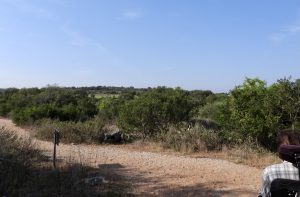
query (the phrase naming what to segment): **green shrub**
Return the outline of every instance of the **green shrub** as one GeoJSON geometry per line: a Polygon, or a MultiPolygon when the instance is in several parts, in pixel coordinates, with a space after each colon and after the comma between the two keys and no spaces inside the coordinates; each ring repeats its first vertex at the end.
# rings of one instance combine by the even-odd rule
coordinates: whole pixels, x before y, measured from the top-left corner
{"type": "Polygon", "coordinates": [[[199,109],[198,116],[203,119],[208,119],[216,121],[218,120],[218,118],[220,115],[223,104],[224,106],[224,101],[215,101],[217,102],[209,103],[208,103],[199,109]]]}
{"type": "Polygon", "coordinates": [[[285,78],[280,80],[268,87],[265,81],[263,81],[257,78],[253,79],[247,78],[242,85],[238,86],[231,90],[226,102],[221,107],[221,112],[219,115],[218,121],[225,129],[239,133],[243,138],[243,140],[250,138],[255,140],[268,149],[275,150],[276,146],[275,140],[278,130],[289,128],[297,129],[300,115],[300,87],[299,83],[291,81],[290,79],[285,78]]]}
{"type": "Polygon", "coordinates": [[[20,89],[8,89],[0,93],[0,116],[8,116],[13,119],[14,123],[21,124],[32,123],[43,118],[58,119],[62,121],[84,121],[88,119],[93,118],[98,112],[96,104],[96,100],[94,97],[90,97],[86,91],[69,89],[68,88],[48,87],[49,88],[36,89],[38,88],[20,89]]]}
{"type": "Polygon", "coordinates": [[[158,88],[150,90],[127,102],[125,104],[121,109],[118,119],[118,124],[121,129],[128,133],[136,132],[142,134],[143,138],[148,137],[154,136],[158,133],[165,132],[170,124],[179,124],[180,122],[189,120],[194,114],[193,107],[194,109],[194,103],[187,91],[185,91],[179,88],[174,89],[170,88],[158,87],[158,88]]]}
{"type": "Polygon", "coordinates": [[[37,123],[38,127],[36,135],[39,138],[45,140],[52,140],[53,138],[53,131],[56,129],[60,131],[61,141],[61,142],[70,143],[97,143],[101,142],[103,134],[103,128],[105,124],[104,120],[100,118],[96,118],[83,122],[72,122],[68,121],[68,122],[55,121],[47,119],[42,120],[37,123]]]}

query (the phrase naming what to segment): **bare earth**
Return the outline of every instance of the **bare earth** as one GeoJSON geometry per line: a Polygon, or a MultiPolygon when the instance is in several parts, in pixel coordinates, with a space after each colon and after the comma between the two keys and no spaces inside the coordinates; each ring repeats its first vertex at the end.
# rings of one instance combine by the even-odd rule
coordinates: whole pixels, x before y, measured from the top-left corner
{"type": "MultiPolygon", "coordinates": [[[[113,181],[120,177],[130,185],[133,189],[132,193],[141,196],[226,196],[230,197],[235,196],[257,196],[259,190],[260,184],[261,169],[259,169],[243,165],[235,164],[231,162],[223,160],[204,158],[192,158],[185,156],[180,156],[164,153],[160,153],[144,152],[120,147],[116,146],[88,145],[73,145],[61,144],[58,148],[57,153],[60,160],[67,162],[76,162],[96,168],[107,168],[107,179],[113,181]]],[[[15,131],[20,135],[30,137],[29,131],[15,126],[9,119],[0,119],[0,127],[4,126],[10,130],[15,131]]],[[[37,145],[46,155],[52,155],[53,143],[47,142],[34,139],[37,145]]]]}

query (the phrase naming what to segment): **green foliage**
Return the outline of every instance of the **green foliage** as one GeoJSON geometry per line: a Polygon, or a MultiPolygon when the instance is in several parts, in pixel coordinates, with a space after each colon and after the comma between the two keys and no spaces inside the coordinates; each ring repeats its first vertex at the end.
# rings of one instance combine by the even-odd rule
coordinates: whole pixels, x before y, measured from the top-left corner
{"type": "Polygon", "coordinates": [[[293,82],[288,79],[284,78],[285,79],[278,80],[278,82],[274,84],[269,88],[269,92],[268,97],[266,104],[269,107],[267,108],[272,110],[269,112],[276,116],[276,118],[278,122],[278,126],[283,128],[290,127],[294,129],[297,127],[297,129],[299,129],[298,124],[300,116],[300,86],[297,82],[293,82]]]}
{"type": "Polygon", "coordinates": [[[125,102],[130,101],[128,100],[133,100],[136,94],[136,93],[131,91],[127,91],[125,92],[124,92],[117,97],[103,97],[99,99],[98,104],[98,109],[101,116],[109,120],[116,120],[119,116],[120,111],[125,102]]]}
{"type": "Polygon", "coordinates": [[[87,92],[76,90],[53,87],[46,88],[40,89],[35,88],[25,89],[8,89],[1,93],[0,94],[0,116],[10,116],[14,121],[14,122],[19,124],[30,123],[40,119],[45,118],[57,119],[62,121],[66,121],[70,120],[75,121],[83,121],[88,119],[92,117],[97,114],[96,99],[88,96],[87,92]]]}
{"type": "MultiPolygon", "coordinates": [[[[164,87],[141,89],[117,87],[104,87],[60,88],[56,87],[21,89],[8,89],[0,91],[0,116],[11,117],[17,124],[32,123],[45,118],[53,120],[51,130],[54,126],[67,128],[65,142],[80,142],[87,141],[96,142],[99,135],[102,131],[100,127],[97,131],[86,127],[82,122],[93,119],[97,113],[102,118],[100,122],[108,121],[112,123],[117,122],[122,131],[130,135],[134,132],[135,136],[150,137],[169,132],[168,128],[172,125],[178,127],[183,124],[193,125],[193,120],[200,120],[199,125],[208,123],[221,131],[218,135],[222,143],[241,143],[247,139],[251,139],[269,148],[274,148],[276,132],[280,129],[289,128],[300,129],[300,79],[293,81],[289,78],[280,79],[275,83],[268,87],[265,82],[257,78],[253,79],[246,78],[243,84],[234,88],[229,94],[215,94],[210,91],[195,90],[191,91],[185,91],[178,88],[174,89],[164,87]],[[94,93],[102,96],[95,98],[94,93]],[[58,123],[58,121],[66,121],[66,123],[58,123]]],[[[42,132],[42,137],[48,134],[42,132]]]]}
{"type": "Polygon", "coordinates": [[[229,102],[231,106],[231,119],[237,125],[232,125],[239,129],[242,134],[247,136],[251,135],[255,137],[259,137],[265,134],[265,124],[264,126],[265,118],[263,111],[264,107],[264,99],[266,95],[267,91],[266,83],[258,79],[251,79],[247,78],[242,86],[236,87],[231,93],[229,102]]]}
{"type": "Polygon", "coordinates": [[[194,106],[204,106],[207,102],[207,98],[212,97],[214,97],[214,95],[211,91],[207,90],[206,91],[198,90],[194,90],[189,92],[192,102],[196,105],[194,106]]]}
{"type": "Polygon", "coordinates": [[[226,101],[224,100],[215,100],[217,101],[212,101],[207,103],[207,104],[202,107],[199,108],[198,116],[201,118],[209,119],[214,121],[218,121],[218,119],[221,115],[222,111],[222,109],[226,103],[226,101]]]}
{"type": "Polygon", "coordinates": [[[122,109],[121,109],[118,121],[119,126],[125,131],[130,132],[141,132],[144,138],[152,135],[159,132],[166,131],[166,130],[170,124],[177,124],[183,121],[190,119],[193,115],[192,111],[194,107],[194,103],[188,93],[178,88],[175,89],[160,87],[143,93],[139,96],[130,101],[126,102],[122,109]]]}
{"type": "Polygon", "coordinates": [[[231,91],[225,104],[221,110],[222,112],[219,117],[219,122],[228,130],[240,133],[243,139],[252,138],[268,148],[274,148],[275,144],[275,138],[278,130],[285,128],[296,128],[299,122],[300,102],[300,94],[299,87],[296,82],[293,82],[286,78],[279,80],[271,86],[267,87],[265,82],[256,78],[257,79],[252,79],[246,78],[246,79],[243,85],[237,87],[231,91]]]}

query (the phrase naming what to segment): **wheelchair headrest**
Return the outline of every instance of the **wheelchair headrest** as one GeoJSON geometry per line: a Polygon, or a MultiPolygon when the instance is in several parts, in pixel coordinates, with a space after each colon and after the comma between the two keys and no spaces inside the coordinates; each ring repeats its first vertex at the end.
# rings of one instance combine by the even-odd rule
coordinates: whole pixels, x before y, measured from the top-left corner
{"type": "Polygon", "coordinates": [[[296,163],[300,161],[300,145],[281,145],[279,148],[279,157],[284,160],[295,164],[296,163]]]}

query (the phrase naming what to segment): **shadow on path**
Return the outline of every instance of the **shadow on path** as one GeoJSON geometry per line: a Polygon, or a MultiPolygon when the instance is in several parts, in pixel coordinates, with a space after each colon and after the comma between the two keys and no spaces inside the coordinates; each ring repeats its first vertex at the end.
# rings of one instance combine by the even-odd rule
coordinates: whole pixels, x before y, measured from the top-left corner
{"type": "MultiPolygon", "coordinates": [[[[197,184],[189,186],[166,185],[161,177],[149,177],[149,172],[142,172],[138,169],[131,169],[117,163],[110,164],[98,164],[99,172],[110,181],[116,185],[128,187],[122,190],[127,192],[122,194],[125,196],[144,196],[148,197],[157,196],[164,196],[181,197],[185,196],[192,197],[197,197],[201,196],[205,197],[234,196],[257,196],[257,192],[254,192],[250,190],[238,189],[231,189],[225,188],[217,189],[213,188],[223,185],[227,183],[217,182],[202,184],[197,184]]],[[[177,178],[166,175],[164,178],[177,178]]]]}

